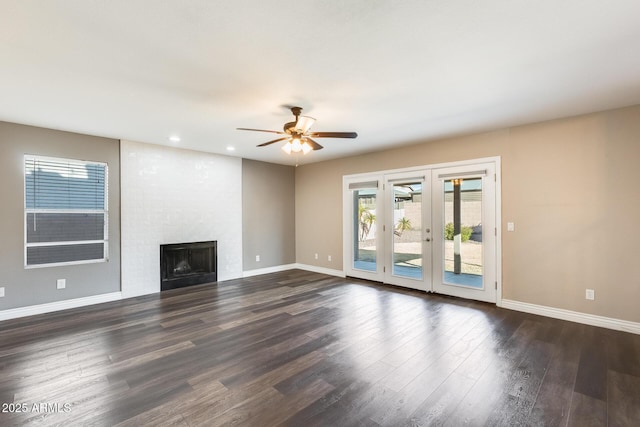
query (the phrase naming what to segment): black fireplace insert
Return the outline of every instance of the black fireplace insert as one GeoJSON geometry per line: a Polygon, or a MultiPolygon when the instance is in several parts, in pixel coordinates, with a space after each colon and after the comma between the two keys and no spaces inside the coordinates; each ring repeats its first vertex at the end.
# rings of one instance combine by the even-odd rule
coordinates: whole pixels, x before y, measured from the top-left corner
{"type": "Polygon", "coordinates": [[[160,245],[161,291],[217,281],[217,241],[208,241],[206,242],[201,242],[170,244],[160,245]]]}

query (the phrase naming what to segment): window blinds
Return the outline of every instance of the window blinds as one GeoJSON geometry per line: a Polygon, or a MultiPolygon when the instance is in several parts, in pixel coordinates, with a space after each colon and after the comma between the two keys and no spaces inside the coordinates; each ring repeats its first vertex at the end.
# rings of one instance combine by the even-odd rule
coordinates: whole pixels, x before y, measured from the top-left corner
{"type": "Polygon", "coordinates": [[[106,261],[108,257],[108,166],[103,163],[31,156],[25,156],[25,266],[30,267],[37,266],[106,261]]]}

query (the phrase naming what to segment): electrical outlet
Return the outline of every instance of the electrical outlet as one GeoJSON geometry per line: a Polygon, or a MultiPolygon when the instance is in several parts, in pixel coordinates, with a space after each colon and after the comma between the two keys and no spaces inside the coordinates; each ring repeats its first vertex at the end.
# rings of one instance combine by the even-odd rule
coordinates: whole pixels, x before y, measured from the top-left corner
{"type": "Polygon", "coordinates": [[[317,261],[318,257],[318,253],[315,253],[315,258],[317,261]]]}
{"type": "Polygon", "coordinates": [[[591,289],[586,289],[586,294],[585,298],[588,300],[594,300],[595,298],[595,291],[591,289]]]}
{"type": "Polygon", "coordinates": [[[58,279],[57,282],[57,289],[62,289],[66,288],[66,279],[58,279]]]}
{"type": "Polygon", "coordinates": [[[512,232],[516,231],[515,230],[515,224],[512,222],[508,222],[507,225],[507,231],[512,232]]]}
{"type": "Polygon", "coordinates": [[[256,262],[260,262],[260,255],[256,255],[256,262]]]}
{"type": "Polygon", "coordinates": [[[4,297],[5,295],[5,287],[0,287],[0,297],[4,297]]]}
{"type": "Polygon", "coordinates": [[[332,256],[330,255],[328,255],[328,260],[329,262],[332,261],[332,256]]]}

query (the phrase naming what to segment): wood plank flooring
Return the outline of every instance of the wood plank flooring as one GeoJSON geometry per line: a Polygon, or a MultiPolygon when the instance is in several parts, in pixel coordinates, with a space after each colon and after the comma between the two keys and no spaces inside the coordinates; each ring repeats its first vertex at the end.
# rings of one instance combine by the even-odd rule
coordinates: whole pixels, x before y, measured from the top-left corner
{"type": "Polygon", "coordinates": [[[640,426],[640,336],[505,310],[487,304],[405,290],[353,279],[343,279],[297,270],[169,291],[164,293],[0,323],[0,426],[44,425],[193,426],[420,426],[424,425],[469,426],[640,426]]]}

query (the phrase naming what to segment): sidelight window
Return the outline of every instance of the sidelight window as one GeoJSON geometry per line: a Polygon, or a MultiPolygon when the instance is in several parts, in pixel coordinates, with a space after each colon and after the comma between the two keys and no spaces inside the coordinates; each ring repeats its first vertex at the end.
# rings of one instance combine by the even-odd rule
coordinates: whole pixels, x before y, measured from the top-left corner
{"type": "Polygon", "coordinates": [[[104,163],[26,155],[24,160],[25,178],[25,268],[49,266],[101,262],[108,261],[108,166],[104,163]]]}

